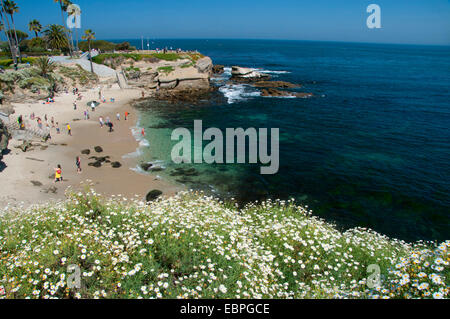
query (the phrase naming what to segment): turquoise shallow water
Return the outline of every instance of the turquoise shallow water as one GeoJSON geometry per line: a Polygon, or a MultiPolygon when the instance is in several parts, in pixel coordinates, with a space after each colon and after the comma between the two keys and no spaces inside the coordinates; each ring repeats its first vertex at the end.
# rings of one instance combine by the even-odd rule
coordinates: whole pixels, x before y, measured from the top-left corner
{"type": "Polygon", "coordinates": [[[313,42],[220,40],[163,40],[152,43],[153,47],[168,47],[198,50],[212,57],[216,64],[235,65],[258,68],[278,79],[303,84],[301,91],[315,93],[313,99],[281,99],[260,97],[257,89],[243,85],[226,85],[226,75],[213,82],[221,89],[208,100],[195,104],[168,104],[161,102],[149,102],[141,110],[140,125],[146,128],[148,144],[143,144],[140,157],[143,161],[152,161],[167,168],[160,175],[183,182],[189,187],[215,193],[225,198],[234,197],[242,203],[267,198],[294,198],[313,209],[315,214],[346,228],[357,226],[369,227],[387,235],[407,240],[442,240],[450,238],[450,104],[450,47],[445,47],[313,42]],[[195,119],[202,119],[204,127],[255,127],[280,128],[280,172],[273,176],[260,176],[258,165],[183,165],[188,168],[195,167],[200,176],[170,176],[178,166],[170,162],[170,154],[173,143],[169,140],[172,130],[178,127],[192,128],[195,119]]]}

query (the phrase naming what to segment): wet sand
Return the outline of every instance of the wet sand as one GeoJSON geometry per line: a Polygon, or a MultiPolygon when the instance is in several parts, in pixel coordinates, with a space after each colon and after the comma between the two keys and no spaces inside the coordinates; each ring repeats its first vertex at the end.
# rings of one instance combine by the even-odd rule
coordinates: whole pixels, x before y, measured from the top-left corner
{"type": "Polygon", "coordinates": [[[131,106],[132,101],[141,97],[141,90],[121,90],[117,88],[101,89],[108,103],[102,103],[93,113],[87,106],[87,102],[98,99],[98,87],[86,92],[82,92],[83,97],[82,101],[77,101],[77,110],[73,110],[74,95],[70,93],[57,96],[54,103],[47,105],[42,102],[17,104],[12,104],[17,112],[10,117],[14,120],[21,114],[29,125],[36,127],[36,121],[31,121],[29,116],[32,112],[43,119],[46,113],[49,124],[52,115],[61,127],[61,134],[56,134],[56,129],[51,129],[52,140],[47,143],[42,143],[35,139],[36,143],[49,146],[45,150],[38,146],[31,151],[25,153],[15,147],[23,142],[14,139],[9,142],[10,153],[4,156],[3,161],[6,166],[0,173],[0,206],[17,206],[48,202],[49,200],[65,198],[66,189],[81,190],[87,184],[92,184],[97,193],[104,195],[120,195],[130,198],[136,196],[143,199],[150,190],[159,189],[167,196],[175,194],[181,187],[160,179],[157,175],[144,175],[131,170],[138,164],[135,158],[123,156],[137,151],[138,143],[132,134],[131,128],[135,126],[137,121],[137,113],[131,106]],[[102,167],[96,168],[87,164],[96,161],[88,158],[93,156],[110,156],[110,162],[118,161],[123,165],[119,168],[114,168],[108,163],[104,163],[102,167]],[[114,125],[114,132],[110,133],[105,125],[102,129],[97,119],[101,116],[109,116],[114,125]],[[64,182],[60,183],[53,183],[54,169],[58,164],[62,165],[64,182]],[[75,162],[76,156],[81,156],[82,174],[77,174],[75,162]],[[85,121],[83,112],[89,109],[90,119],[85,121]],[[72,129],[72,136],[68,136],[66,126],[68,122],[72,129]],[[94,151],[95,145],[103,148],[102,154],[94,151]],[[81,155],[83,149],[90,149],[91,155],[81,155]],[[127,110],[130,114],[128,120],[124,121],[124,114],[127,110]],[[121,116],[121,121],[115,120],[118,112],[121,116]],[[115,98],[115,103],[110,103],[110,98],[115,98]]]}

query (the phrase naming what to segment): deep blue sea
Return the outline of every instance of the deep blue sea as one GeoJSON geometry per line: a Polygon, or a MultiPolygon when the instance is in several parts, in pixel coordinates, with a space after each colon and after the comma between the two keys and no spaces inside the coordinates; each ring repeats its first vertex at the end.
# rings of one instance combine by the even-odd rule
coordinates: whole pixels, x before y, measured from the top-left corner
{"type": "MultiPolygon", "coordinates": [[[[269,198],[295,199],[313,210],[314,214],[345,228],[358,226],[371,228],[381,233],[408,241],[419,240],[444,240],[450,237],[450,47],[291,41],[224,40],[159,40],[149,42],[152,48],[172,47],[199,51],[211,57],[215,64],[256,68],[272,75],[273,79],[302,84],[301,92],[312,92],[316,97],[309,99],[263,98],[257,89],[249,86],[227,84],[228,72],[213,82],[220,88],[209,100],[196,104],[171,104],[159,102],[148,102],[141,112],[140,126],[146,127],[148,143],[143,143],[140,154],[142,160],[160,164],[167,169],[159,175],[180,181],[180,177],[169,176],[178,166],[170,162],[171,141],[170,136],[173,129],[179,127],[193,128],[193,120],[202,119],[204,127],[233,128],[280,128],[280,170],[276,176],[259,175],[260,165],[183,165],[196,168],[200,172],[200,176],[181,179],[188,187],[209,191],[225,198],[234,197],[242,203],[269,198]]],[[[131,43],[139,48],[142,41],[136,40],[131,43]]]]}

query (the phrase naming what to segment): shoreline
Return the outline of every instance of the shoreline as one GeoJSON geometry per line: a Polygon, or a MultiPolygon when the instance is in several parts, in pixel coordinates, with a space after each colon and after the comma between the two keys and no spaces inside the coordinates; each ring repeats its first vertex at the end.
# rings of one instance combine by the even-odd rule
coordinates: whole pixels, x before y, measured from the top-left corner
{"type": "Polygon", "coordinates": [[[77,110],[72,109],[76,97],[71,93],[63,93],[55,96],[55,102],[48,105],[40,101],[29,103],[13,103],[15,113],[9,117],[12,122],[20,115],[35,128],[36,121],[32,122],[29,117],[32,112],[43,119],[46,113],[49,125],[52,115],[61,129],[61,134],[56,134],[56,129],[51,129],[52,139],[45,144],[33,138],[33,144],[39,144],[31,151],[23,152],[16,147],[22,143],[15,139],[10,140],[9,146],[10,152],[2,158],[6,166],[0,173],[2,184],[6,186],[0,195],[0,206],[27,206],[65,198],[65,192],[69,189],[75,191],[81,190],[89,183],[98,194],[106,196],[119,195],[129,198],[144,198],[149,191],[157,189],[163,192],[163,196],[171,196],[181,190],[182,186],[174,184],[155,175],[139,173],[133,169],[139,164],[137,159],[127,155],[137,151],[140,146],[132,132],[138,121],[138,111],[132,106],[133,102],[141,97],[141,91],[135,89],[121,90],[117,88],[101,89],[108,103],[103,103],[92,113],[89,107],[90,120],[84,120],[84,110],[88,109],[87,102],[98,99],[98,88],[81,91],[83,99],[77,102],[77,110]],[[110,162],[120,162],[122,166],[114,169],[108,162],[98,168],[87,165],[93,161],[92,156],[105,157],[110,156],[110,162]],[[100,128],[98,116],[109,117],[114,125],[114,132],[109,133],[107,127],[100,128]],[[56,184],[53,181],[54,169],[59,163],[62,167],[64,181],[56,184]],[[76,173],[75,157],[80,156],[81,160],[82,174],[76,173]],[[72,129],[72,137],[67,134],[66,123],[69,123],[72,129]],[[104,152],[96,153],[93,149],[97,146],[101,146],[104,152]],[[81,150],[90,149],[90,155],[82,155],[81,150]],[[128,120],[124,121],[124,114],[127,110],[130,114],[128,120]],[[116,113],[120,113],[122,120],[116,121],[116,113]],[[108,102],[115,97],[115,103],[108,102]]]}

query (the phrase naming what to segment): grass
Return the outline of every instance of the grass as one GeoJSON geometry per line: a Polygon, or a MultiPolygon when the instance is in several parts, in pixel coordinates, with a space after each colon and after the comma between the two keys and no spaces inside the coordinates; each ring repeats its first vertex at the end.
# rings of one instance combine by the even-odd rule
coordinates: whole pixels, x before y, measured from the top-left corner
{"type": "Polygon", "coordinates": [[[194,63],[192,62],[188,63],[186,63],[182,65],[181,64],[181,68],[188,68],[194,66],[194,63]]]}
{"type": "Polygon", "coordinates": [[[181,59],[190,59],[194,64],[201,58],[205,56],[199,53],[180,53],[182,54],[174,53],[155,53],[151,54],[125,53],[117,53],[115,54],[101,54],[93,58],[93,62],[100,64],[105,64],[106,60],[123,58],[126,59],[131,59],[137,62],[147,58],[152,59],[156,59],[155,58],[159,60],[172,62],[181,59]]]}
{"type": "Polygon", "coordinates": [[[176,69],[172,66],[163,66],[165,67],[160,67],[157,69],[159,73],[160,72],[168,74],[174,71],[176,69]]]}
{"type": "Polygon", "coordinates": [[[6,209],[0,216],[0,286],[4,287],[6,294],[0,298],[380,298],[448,298],[449,280],[450,240],[439,245],[421,243],[409,244],[388,238],[366,229],[354,229],[342,233],[332,225],[312,216],[310,212],[290,201],[269,201],[237,209],[233,203],[227,203],[196,193],[184,193],[148,204],[120,197],[105,199],[90,190],[85,193],[68,194],[68,200],[26,209],[6,209]],[[81,288],[68,288],[71,274],[68,270],[69,264],[80,268],[81,288]],[[370,279],[369,265],[378,265],[381,275],[381,284],[375,287],[369,286],[370,279]]]}

